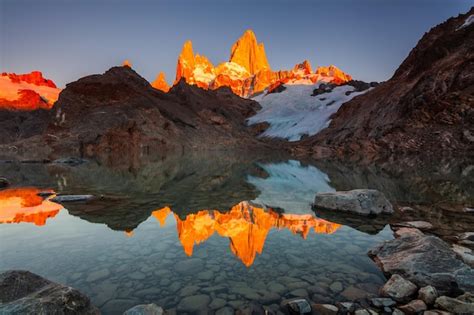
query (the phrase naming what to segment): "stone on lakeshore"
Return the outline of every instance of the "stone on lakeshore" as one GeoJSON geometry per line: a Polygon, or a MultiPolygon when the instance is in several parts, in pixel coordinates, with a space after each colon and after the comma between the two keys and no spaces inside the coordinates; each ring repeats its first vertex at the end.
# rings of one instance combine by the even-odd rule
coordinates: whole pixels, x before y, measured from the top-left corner
{"type": "Polygon", "coordinates": [[[420,288],[420,290],[418,292],[418,299],[419,299],[425,302],[426,305],[430,305],[429,306],[434,304],[437,297],[438,297],[438,293],[436,289],[432,286],[427,286],[420,288]]]}
{"type": "Polygon", "coordinates": [[[177,308],[178,311],[189,312],[194,312],[206,309],[210,302],[210,298],[208,295],[200,294],[199,295],[195,295],[186,297],[181,300],[178,305],[177,308]]]}
{"type": "MultiPolygon", "coordinates": [[[[430,310],[425,311],[424,310],[423,315],[452,315],[452,313],[443,311],[442,310],[432,309],[430,310]]],[[[404,315],[403,313],[400,315],[404,315]]]]}
{"type": "Polygon", "coordinates": [[[388,297],[398,302],[405,302],[409,301],[412,296],[414,296],[417,291],[417,286],[408,280],[405,279],[398,274],[394,274],[385,284],[381,289],[380,292],[382,296],[388,297]]]}
{"type": "Polygon", "coordinates": [[[320,315],[335,315],[338,313],[339,309],[335,305],[329,304],[314,304],[312,305],[313,311],[313,313],[320,315]]]}
{"type": "Polygon", "coordinates": [[[52,201],[58,203],[76,202],[80,202],[89,201],[95,198],[94,197],[93,195],[58,195],[50,199],[52,201]]]}
{"type": "Polygon", "coordinates": [[[431,285],[435,287],[440,294],[455,295],[465,291],[474,291],[474,269],[469,266],[459,259],[446,242],[435,236],[411,232],[403,233],[398,238],[385,242],[369,251],[369,255],[383,271],[388,274],[399,274],[420,287],[431,285]]]}
{"type": "Polygon", "coordinates": [[[295,298],[297,299],[291,299],[282,301],[281,306],[281,307],[289,312],[289,314],[311,314],[312,308],[310,303],[305,299],[295,298]]]}
{"type": "Polygon", "coordinates": [[[424,221],[411,221],[407,222],[403,222],[392,224],[390,225],[396,228],[404,227],[411,228],[415,228],[421,230],[429,230],[433,229],[433,225],[431,223],[424,221]]]}
{"type": "Polygon", "coordinates": [[[40,276],[27,271],[12,270],[0,274],[0,314],[77,314],[96,315],[100,314],[99,310],[91,303],[89,298],[76,289],[50,281],[40,276]]]}
{"type": "Polygon", "coordinates": [[[452,247],[453,250],[458,256],[460,258],[467,264],[472,267],[474,267],[474,251],[469,248],[465,247],[455,244],[453,244],[452,247]]]}
{"type": "Polygon", "coordinates": [[[414,315],[419,314],[424,311],[427,310],[427,305],[421,300],[417,299],[412,301],[407,304],[397,307],[407,315],[414,315]]]}
{"type": "Polygon", "coordinates": [[[313,206],[316,208],[321,208],[329,210],[342,211],[355,213],[363,215],[380,214],[384,213],[388,214],[393,213],[393,207],[391,204],[382,193],[376,190],[366,189],[355,189],[357,190],[332,192],[318,193],[317,192],[313,206]]]}
{"type": "Polygon", "coordinates": [[[474,299],[470,301],[468,300],[462,300],[466,298],[463,295],[457,298],[453,298],[445,296],[441,296],[436,299],[435,303],[435,307],[439,308],[446,311],[456,314],[474,314],[474,299]]]}
{"type": "Polygon", "coordinates": [[[373,306],[381,309],[385,307],[391,307],[396,305],[396,303],[393,299],[389,298],[374,298],[370,300],[370,301],[373,306]]]}
{"type": "Polygon", "coordinates": [[[163,315],[164,312],[162,308],[153,303],[151,304],[145,304],[137,305],[129,309],[122,314],[124,315],[163,315]]]}

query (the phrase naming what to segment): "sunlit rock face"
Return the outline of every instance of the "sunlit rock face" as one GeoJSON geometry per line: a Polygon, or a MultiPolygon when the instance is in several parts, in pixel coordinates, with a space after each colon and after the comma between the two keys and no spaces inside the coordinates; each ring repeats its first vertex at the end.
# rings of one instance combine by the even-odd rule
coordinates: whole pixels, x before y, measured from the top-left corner
{"type": "MultiPolygon", "coordinates": [[[[340,228],[339,224],[333,223],[317,218],[310,214],[279,214],[271,209],[267,210],[253,206],[246,202],[242,202],[232,207],[227,213],[216,210],[202,210],[196,213],[187,215],[185,220],[174,214],[177,225],[178,237],[183,247],[185,253],[190,257],[193,253],[194,246],[204,242],[216,233],[220,236],[229,238],[231,251],[236,256],[248,267],[252,265],[257,255],[262,253],[267,235],[271,229],[286,229],[306,239],[311,230],[319,234],[332,234],[340,228]]],[[[151,214],[160,222],[160,226],[164,225],[166,218],[171,212],[169,208],[158,209],[151,214]]]]}
{"type": "Polygon", "coordinates": [[[35,188],[18,188],[16,189],[8,189],[0,191],[0,224],[4,223],[22,223],[20,222],[32,223],[38,226],[43,226],[49,218],[55,217],[58,213],[62,206],[38,196],[39,190],[35,188]]]}
{"type": "Polygon", "coordinates": [[[233,92],[239,96],[246,97],[262,91],[268,88],[274,88],[282,84],[313,84],[318,81],[330,82],[337,84],[341,84],[353,79],[335,66],[319,67],[314,73],[308,60],[296,65],[292,70],[273,71],[269,65],[263,43],[258,43],[253,30],[247,30],[232,46],[229,61],[222,63],[215,67],[206,57],[194,53],[191,41],[187,41],[184,45],[178,59],[177,66],[175,84],[183,77],[188,84],[193,84],[205,89],[216,89],[223,86],[230,87],[233,92]]]}
{"type": "Polygon", "coordinates": [[[151,85],[156,89],[160,90],[164,92],[168,92],[170,88],[170,87],[166,81],[165,75],[164,72],[160,72],[157,76],[155,80],[153,81],[151,85]]]}
{"type": "Polygon", "coordinates": [[[28,74],[2,73],[0,77],[0,109],[17,110],[28,111],[40,109],[50,109],[58,98],[60,91],[52,80],[44,78],[41,72],[37,71],[34,71],[28,74]]]}

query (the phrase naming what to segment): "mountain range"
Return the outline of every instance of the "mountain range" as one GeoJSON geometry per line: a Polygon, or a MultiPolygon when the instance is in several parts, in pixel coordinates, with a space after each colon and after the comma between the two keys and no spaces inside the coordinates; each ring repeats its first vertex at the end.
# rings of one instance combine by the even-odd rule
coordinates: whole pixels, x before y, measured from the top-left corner
{"type": "Polygon", "coordinates": [[[171,88],[167,83],[163,72],[151,84],[133,70],[131,62],[127,60],[122,67],[114,67],[103,74],[88,76],[68,84],[61,92],[52,81],[44,78],[40,72],[21,75],[3,73],[0,79],[0,122],[4,128],[0,136],[0,142],[16,148],[15,154],[28,152],[28,156],[38,158],[69,155],[90,156],[112,151],[139,152],[147,151],[154,147],[162,151],[191,149],[244,148],[284,149],[297,154],[318,156],[323,155],[383,155],[401,153],[424,153],[451,152],[457,154],[472,153],[474,141],[474,27],[472,22],[474,13],[474,7],[469,12],[450,19],[432,29],[424,36],[389,80],[380,84],[358,81],[334,66],[320,67],[314,71],[307,60],[289,70],[272,71],[263,44],[258,42],[253,32],[249,30],[232,46],[229,61],[214,66],[205,56],[194,53],[191,41],[186,42],[178,58],[176,76],[171,88]],[[290,141],[273,141],[283,138],[290,141]]]}

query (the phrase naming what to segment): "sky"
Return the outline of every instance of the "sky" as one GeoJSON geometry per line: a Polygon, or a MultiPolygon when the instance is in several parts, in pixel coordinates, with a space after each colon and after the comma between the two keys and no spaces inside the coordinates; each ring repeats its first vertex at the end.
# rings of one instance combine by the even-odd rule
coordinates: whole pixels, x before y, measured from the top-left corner
{"type": "Polygon", "coordinates": [[[259,42],[264,42],[269,62],[273,70],[288,69],[307,58],[315,66],[334,64],[357,79],[368,81],[382,81],[390,78],[396,69],[425,32],[448,18],[468,11],[474,4],[474,0],[300,0],[275,0],[269,1],[227,0],[147,1],[133,0],[0,0],[0,72],[26,73],[37,69],[61,86],[90,74],[102,73],[112,66],[119,65],[126,59],[130,60],[135,70],[151,82],[160,71],[165,71],[168,83],[174,81],[177,58],[184,42],[192,39],[195,52],[205,55],[216,65],[229,59],[231,46],[246,29],[253,29],[259,42]]]}

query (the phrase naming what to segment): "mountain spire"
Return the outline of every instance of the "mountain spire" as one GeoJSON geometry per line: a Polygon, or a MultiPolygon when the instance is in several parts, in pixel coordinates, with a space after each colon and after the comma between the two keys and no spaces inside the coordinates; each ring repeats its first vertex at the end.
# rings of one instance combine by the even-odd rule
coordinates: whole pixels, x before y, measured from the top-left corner
{"type": "Polygon", "coordinates": [[[232,47],[231,52],[230,62],[233,62],[242,66],[250,73],[253,75],[263,69],[271,70],[271,69],[266,56],[264,45],[263,43],[258,43],[255,35],[253,31],[249,29],[236,41],[232,47]]]}

